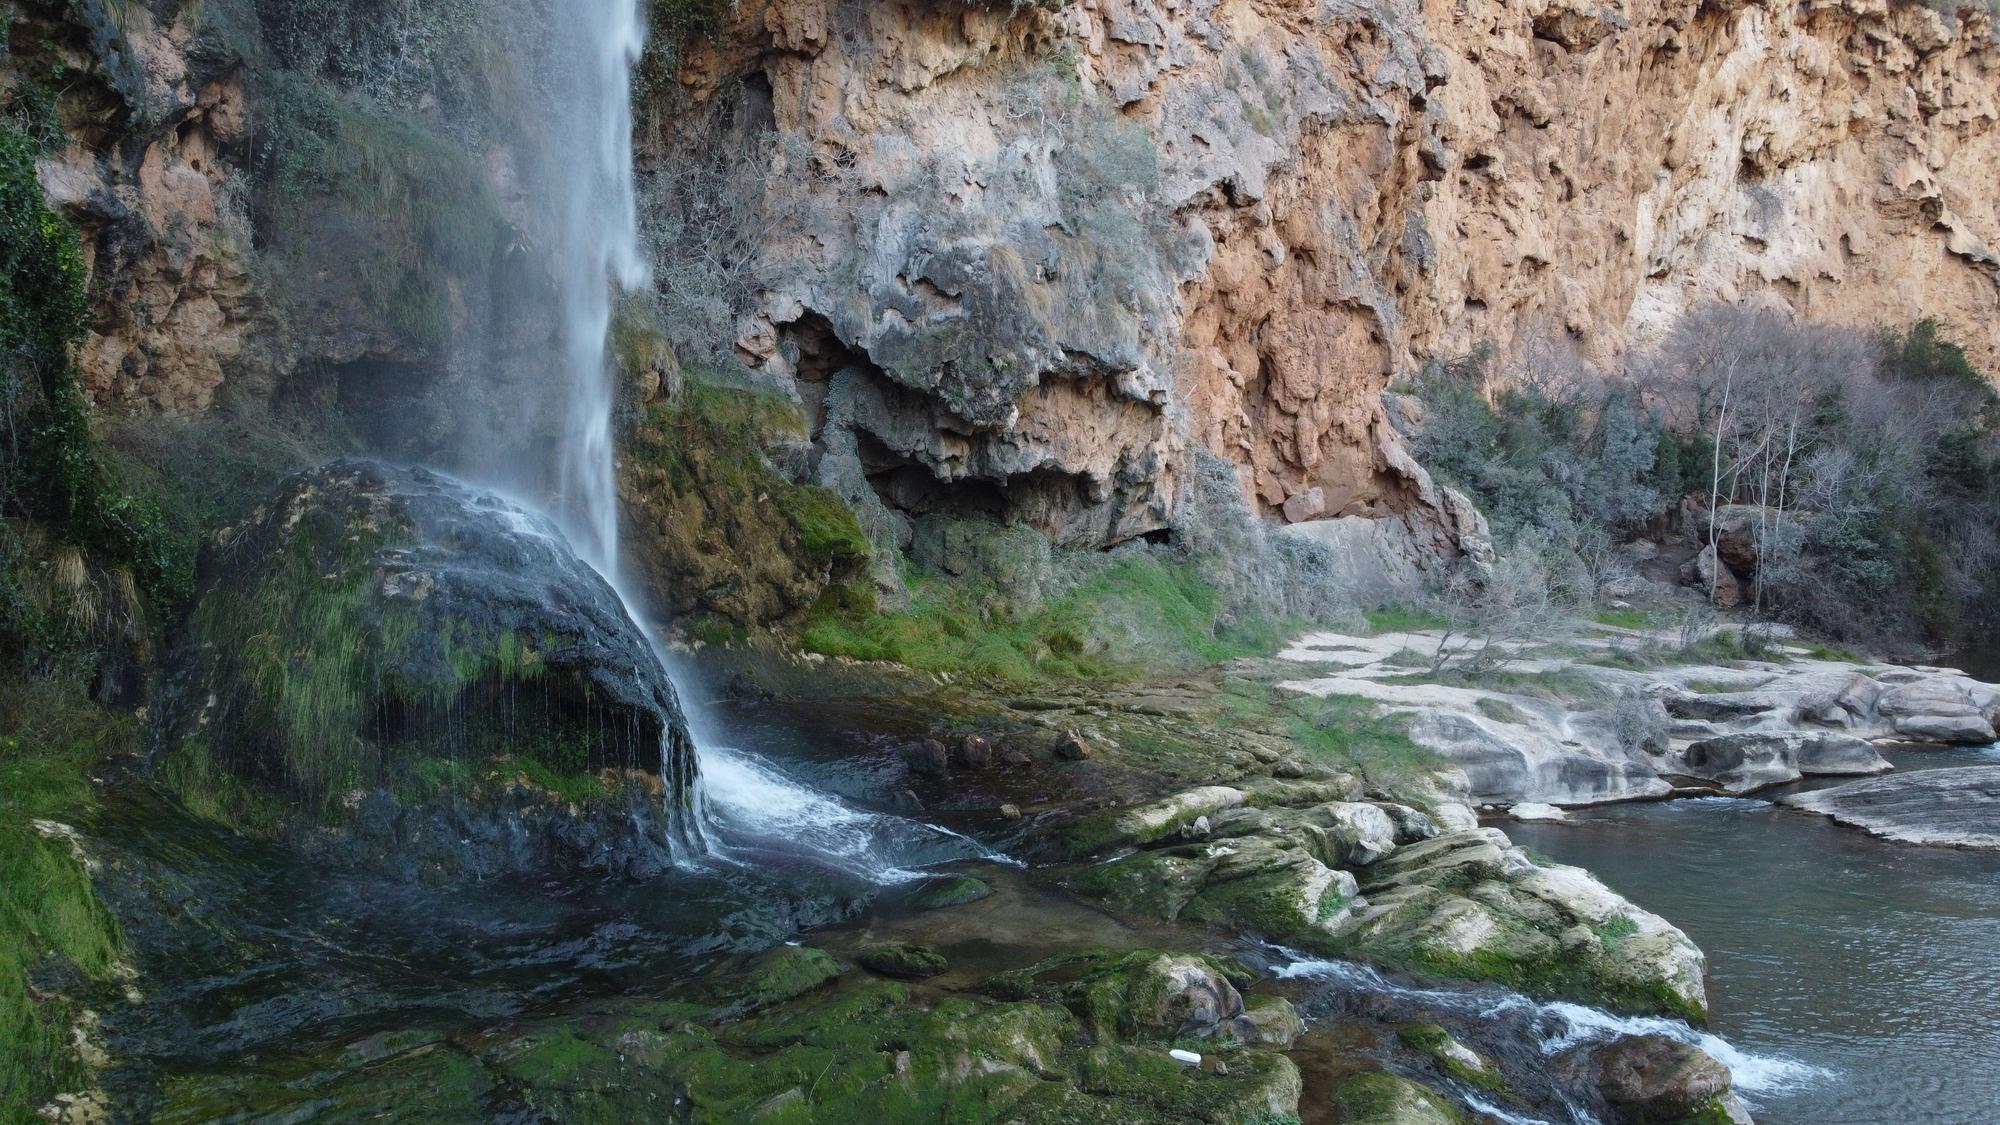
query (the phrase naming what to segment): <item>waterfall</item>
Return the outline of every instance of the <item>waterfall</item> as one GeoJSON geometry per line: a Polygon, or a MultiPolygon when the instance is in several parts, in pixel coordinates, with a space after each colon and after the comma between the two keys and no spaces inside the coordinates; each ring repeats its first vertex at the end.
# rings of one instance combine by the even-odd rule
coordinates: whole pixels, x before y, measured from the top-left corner
{"type": "Polygon", "coordinates": [[[574,35],[568,129],[558,131],[557,141],[567,147],[567,160],[549,178],[562,197],[555,202],[562,246],[556,261],[568,399],[557,466],[561,520],[580,553],[618,588],[618,521],[612,417],[615,389],[609,354],[613,303],[612,283],[628,291],[648,286],[651,274],[641,251],[632,155],[631,79],[644,47],[645,23],[639,0],[576,0],[565,29],[574,35]]]}
{"type": "MultiPolygon", "coordinates": [[[[552,113],[533,179],[543,187],[546,216],[558,242],[549,262],[557,288],[562,344],[562,423],[552,471],[557,490],[555,516],[578,554],[606,578],[635,622],[644,621],[639,600],[620,576],[613,420],[616,390],[610,347],[616,290],[637,292],[652,284],[639,230],[633,151],[632,78],[645,44],[646,23],[641,0],[576,0],[548,8],[542,45],[552,113]]],[[[678,691],[698,765],[688,784],[683,838],[713,858],[762,868],[782,854],[877,884],[920,878],[915,868],[952,859],[1000,857],[969,839],[934,825],[859,809],[788,776],[778,764],[750,751],[727,747],[687,692],[678,691]]],[[[664,674],[671,674],[671,657],[644,626],[664,674]]]]}

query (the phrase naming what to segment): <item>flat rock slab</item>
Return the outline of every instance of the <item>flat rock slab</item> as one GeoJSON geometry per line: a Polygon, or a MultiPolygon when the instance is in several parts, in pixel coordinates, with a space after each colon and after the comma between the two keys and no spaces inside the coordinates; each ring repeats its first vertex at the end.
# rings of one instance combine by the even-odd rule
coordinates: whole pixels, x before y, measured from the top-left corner
{"type": "Polygon", "coordinates": [[[2000,766],[1976,766],[1911,771],[1778,798],[1783,805],[1818,813],[1886,839],[1910,843],[2000,850],[2000,766]]]}

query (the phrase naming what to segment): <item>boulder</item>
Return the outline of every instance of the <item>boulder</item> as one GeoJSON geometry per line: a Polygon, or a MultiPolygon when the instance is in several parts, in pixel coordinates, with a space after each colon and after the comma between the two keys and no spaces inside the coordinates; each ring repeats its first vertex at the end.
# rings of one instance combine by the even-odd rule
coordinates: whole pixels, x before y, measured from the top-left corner
{"type": "Polygon", "coordinates": [[[1224,786],[1205,786],[1121,810],[1114,810],[1080,821],[1065,832],[1063,845],[1071,855],[1083,855],[1103,849],[1122,846],[1139,846],[1175,836],[1198,818],[1243,805],[1245,797],[1242,790],[1224,786]]]}
{"type": "Polygon", "coordinates": [[[1433,1065],[1445,1076],[1482,1090],[1508,1097],[1512,1096],[1503,1074],[1493,1063],[1454,1038],[1445,1028],[1435,1024],[1417,1024],[1403,1027],[1398,1031],[1398,1041],[1405,1047],[1429,1057],[1433,1065]]]}
{"type": "Polygon", "coordinates": [[[1188,1038],[1257,1042],[1264,1034],[1283,1038],[1285,1027],[1299,1021],[1289,1002],[1274,997],[1256,1004],[1257,1015],[1250,1017],[1240,990],[1254,979],[1247,968],[1229,959],[1200,954],[1146,950],[1118,953],[1099,949],[1060,955],[986,982],[996,995],[1061,1002],[1073,1010],[1102,1039],[1169,1041],[1188,1038]]]}
{"type": "Polygon", "coordinates": [[[1963,683],[1941,676],[1929,676],[1889,687],[1876,698],[1875,707],[1878,714],[1889,719],[1896,734],[1910,740],[1951,744],[1981,744],[1996,741],[1996,733],[1991,717],[1974,699],[1963,683]]]}
{"type": "Polygon", "coordinates": [[[984,881],[972,876],[950,875],[932,879],[922,885],[910,898],[910,905],[919,910],[939,909],[967,904],[981,900],[992,894],[992,888],[984,881]]]}
{"type": "Polygon", "coordinates": [[[951,755],[943,743],[936,739],[923,739],[905,746],[901,754],[912,772],[924,777],[941,778],[949,775],[951,764],[951,755]]]}
{"type": "Polygon", "coordinates": [[[1465,1119],[1450,1101],[1417,1083],[1385,1071],[1373,1071],[1345,1079],[1331,1094],[1331,1103],[1337,1120],[1347,1125],[1460,1125],[1465,1119]]]}
{"type": "Polygon", "coordinates": [[[1659,917],[1634,906],[1578,867],[1536,864],[1496,829],[1451,832],[1434,840],[1399,849],[1393,856],[1360,871],[1361,905],[1333,925],[1331,938],[1316,944],[1321,952],[1372,961],[1386,966],[1445,978],[1491,980],[1539,997],[1571,999],[1625,1011],[1672,1014],[1699,1021],[1706,1011],[1703,955],[1684,934],[1659,917]]]}
{"type": "Polygon", "coordinates": [[[1706,595],[1712,595],[1715,605],[1724,608],[1740,605],[1745,600],[1743,583],[1727,564],[1717,565],[1715,549],[1705,546],[1695,556],[1681,567],[1680,576],[1683,584],[1696,589],[1706,595]]]}
{"type": "Polygon", "coordinates": [[[1396,824],[1384,809],[1374,804],[1354,802],[1329,802],[1291,816],[1282,816],[1288,828],[1305,834],[1309,846],[1322,862],[1335,868],[1365,865],[1386,857],[1396,849],[1396,824]]]}
{"type": "Polygon", "coordinates": [[[228,801],[270,801],[316,841],[329,824],[373,858],[432,866],[574,866],[652,873],[694,843],[682,816],[697,761],[674,690],[650,643],[604,578],[578,558],[550,520],[438,473],[349,460],[299,474],[206,549],[185,642],[174,656],[180,689],[170,699],[153,767],[204,812],[246,824],[271,820],[228,801]]]}
{"type": "Polygon", "coordinates": [[[1780,539],[1794,539],[1804,526],[1798,513],[1789,511],[1780,514],[1776,509],[1755,505],[1724,505],[1716,509],[1709,523],[1714,532],[1717,552],[1730,571],[1746,579],[1753,579],[1757,572],[1760,541],[1769,548],[1777,546],[1780,539]]]}
{"type": "Polygon", "coordinates": [[[1281,1050],[1289,1049],[1305,1030],[1303,1018],[1293,1004],[1285,998],[1273,995],[1257,995],[1246,998],[1244,1012],[1232,1025],[1232,1031],[1240,1041],[1248,1044],[1271,1047],[1281,1050]]]}
{"type": "Polygon", "coordinates": [[[1332,930],[1359,902],[1354,875],[1328,866],[1298,834],[1272,832],[1145,851],[1086,869],[1071,880],[1070,887],[1131,912],[1169,920],[1185,919],[1256,931],[1274,940],[1307,944],[1330,937],[1332,930]]]}
{"type": "Polygon", "coordinates": [[[1290,497],[1281,506],[1283,515],[1287,522],[1295,524],[1318,518],[1325,513],[1326,503],[1323,489],[1315,486],[1290,497]]]}
{"type": "Polygon", "coordinates": [[[1619,1038],[1590,1052],[1597,1072],[1596,1085],[1619,1125],[1674,1125],[1693,1120],[1728,1120],[1724,1106],[1731,1093],[1732,1077],[1727,1067],[1695,1045],[1663,1036],[1636,1035],[1619,1038]]]}

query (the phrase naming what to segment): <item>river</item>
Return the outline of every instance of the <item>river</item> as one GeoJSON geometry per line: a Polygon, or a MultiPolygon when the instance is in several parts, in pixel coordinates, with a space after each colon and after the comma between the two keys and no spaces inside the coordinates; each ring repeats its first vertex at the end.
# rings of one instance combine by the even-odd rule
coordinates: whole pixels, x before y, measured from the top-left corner
{"type": "MultiPolygon", "coordinates": [[[[1750,1097],[1760,1125],[1979,1125],[2000,1120],[2000,853],[1896,845],[1760,799],[1717,798],[1623,805],[1576,811],[1570,824],[1507,824],[1504,831],[1517,842],[1563,862],[1589,867],[1614,889],[1683,928],[1708,953],[1714,1031],[1745,1050],[1797,1059],[1817,1073],[1750,1097]]],[[[1900,770],[2000,762],[2000,747],[1888,752],[1900,770]]]]}

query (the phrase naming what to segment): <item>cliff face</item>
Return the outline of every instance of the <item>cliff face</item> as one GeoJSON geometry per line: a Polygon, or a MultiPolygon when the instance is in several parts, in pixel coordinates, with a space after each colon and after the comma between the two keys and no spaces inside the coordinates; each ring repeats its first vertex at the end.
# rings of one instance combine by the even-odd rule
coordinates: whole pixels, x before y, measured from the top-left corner
{"type": "MultiPolygon", "coordinates": [[[[240,71],[197,56],[193,20],[183,19],[178,4],[114,5],[92,2],[73,5],[32,4],[5,13],[8,50],[0,54],[0,88],[61,88],[61,109],[73,142],[41,161],[41,178],[50,202],[80,226],[92,279],[95,320],[79,360],[84,384],[99,405],[120,411],[198,414],[206,410],[231,371],[238,369],[264,315],[250,290],[251,228],[240,176],[226,155],[240,152],[249,123],[240,71]]],[[[13,117],[27,117],[17,96],[13,117]]]]}
{"type": "Polygon", "coordinates": [[[1935,315],[1953,324],[1982,361],[2000,358],[2000,212],[1984,183],[2000,165],[2000,54],[1989,17],[1872,0],[1804,4],[1458,2],[1404,3],[1092,1],[1047,10],[1026,6],[770,0],[746,3],[719,44],[693,50],[676,94],[656,101],[652,164],[681,160],[674,138],[771,131],[760,235],[737,265],[749,279],[733,328],[736,358],[798,388],[828,419],[858,434],[861,466],[894,510],[976,505],[1033,523],[1074,544],[1111,542],[1163,526],[1188,451],[1198,445],[1232,460],[1261,504],[1292,519],[1410,512],[1435,495],[1382,420],[1377,392],[1424,357],[1541,334],[1565,335],[1586,358],[1608,362],[1706,299],[1779,302],[1805,317],[1865,326],[1935,315]]]}
{"type": "MultiPolygon", "coordinates": [[[[1583,0],[1088,0],[1015,5],[944,0],[743,0],[716,40],[687,44],[673,78],[643,85],[640,160],[660,256],[667,331],[684,359],[745,365],[808,405],[816,451],[802,469],[908,531],[907,517],[938,511],[1002,517],[1088,547],[1167,527],[1196,449],[1227,458],[1264,511],[1284,518],[1391,517],[1447,554],[1465,517],[1408,457],[1382,416],[1378,392],[1427,357],[1549,334],[1606,363],[1705,299],[1775,302],[1809,318],[1862,325],[1941,317],[1989,368],[2000,362],[2000,55],[1992,19],[1885,0],[1819,0],[1799,5],[1583,0]]],[[[532,311],[536,285],[507,274],[523,235],[504,133],[453,124],[451,106],[478,101],[443,78],[403,93],[362,92],[452,141],[414,149],[394,130],[314,126],[332,161],[409,181],[273,209],[269,156],[286,123],[260,53],[217,47],[288,27],[284,5],[103,5],[21,4],[2,78],[65,70],[64,121],[77,142],[43,161],[44,186],[86,230],[100,311],[82,366],[98,403],[115,411],[201,413],[231,380],[272,393],[287,386],[383,416],[419,415],[418,393],[445,401],[429,430],[476,429],[466,413],[519,416],[548,352],[546,317],[479,315],[482,285],[532,311]],[[408,246],[476,244],[469,262],[412,266],[408,246]]],[[[397,17],[437,31],[460,9],[420,3],[397,17]]],[[[278,51],[299,89],[332,80],[278,51]]],[[[439,436],[388,451],[427,459],[453,444],[439,436]]]]}

